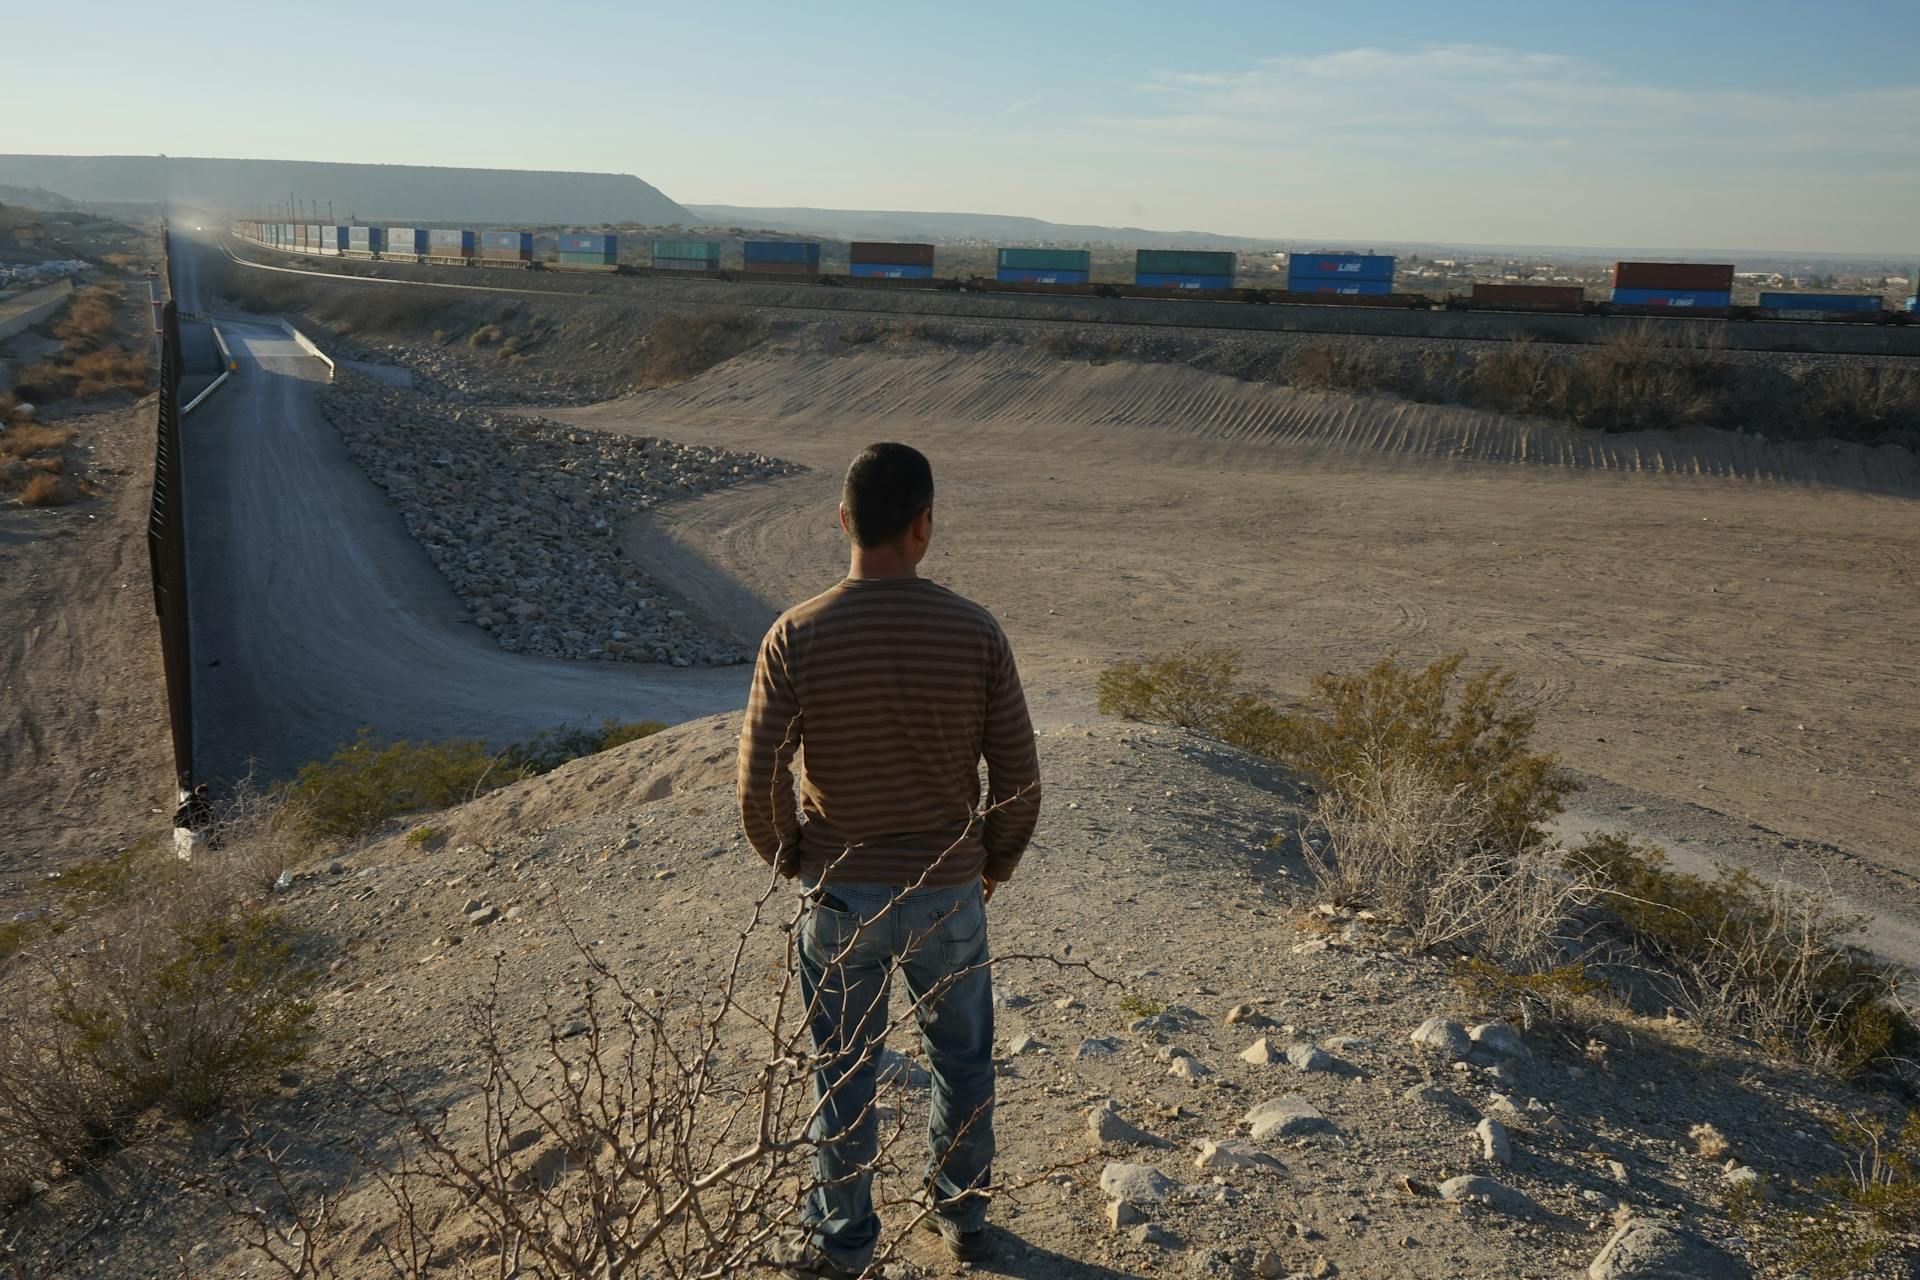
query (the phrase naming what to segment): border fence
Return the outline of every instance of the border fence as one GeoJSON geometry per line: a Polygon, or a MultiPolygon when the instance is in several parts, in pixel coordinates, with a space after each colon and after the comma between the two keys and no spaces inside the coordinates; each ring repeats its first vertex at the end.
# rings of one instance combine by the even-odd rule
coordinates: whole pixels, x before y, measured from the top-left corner
{"type": "MultiPolygon", "coordinates": [[[[176,304],[169,300],[161,311],[159,378],[155,465],[147,533],[156,614],[159,628],[177,786],[183,796],[193,787],[193,731],[189,618],[178,391],[181,374],[181,348],[176,304]]],[[[171,278],[170,244],[164,239],[168,273],[171,278]]]]}

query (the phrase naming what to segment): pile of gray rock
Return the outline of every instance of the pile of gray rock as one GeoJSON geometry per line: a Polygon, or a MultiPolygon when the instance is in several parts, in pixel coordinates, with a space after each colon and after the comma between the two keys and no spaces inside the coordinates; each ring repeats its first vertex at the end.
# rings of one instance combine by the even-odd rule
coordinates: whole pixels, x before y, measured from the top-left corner
{"type": "Polygon", "coordinates": [[[799,467],[770,457],[681,444],[660,439],[585,431],[546,421],[462,407],[386,386],[344,370],[320,401],[354,458],[383,491],[477,622],[506,650],[551,658],[722,665],[743,660],[730,644],[705,638],[617,545],[620,521],[661,502],[798,471],[799,467]]]}

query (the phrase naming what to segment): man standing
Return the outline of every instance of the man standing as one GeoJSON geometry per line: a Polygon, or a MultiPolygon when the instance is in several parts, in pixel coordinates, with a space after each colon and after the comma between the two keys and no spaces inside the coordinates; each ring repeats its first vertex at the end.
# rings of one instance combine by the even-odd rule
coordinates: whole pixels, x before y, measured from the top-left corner
{"type": "Polygon", "coordinates": [[[1008,640],[987,610],[915,573],[932,540],[933,477],[926,457],[903,443],[878,443],[858,455],[847,472],[839,515],[853,546],[847,578],[778,618],[762,644],[742,734],[738,778],[743,827],[754,848],[783,875],[800,877],[808,899],[800,937],[800,975],[821,1066],[815,1073],[815,1186],[801,1212],[807,1234],[780,1258],[793,1277],[857,1276],[873,1256],[880,1230],[870,1191],[877,1140],[873,1102],[891,972],[897,967],[907,984],[931,1070],[926,1226],[939,1232],[961,1261],[983,1257],[993,1140],[993,1024],[984,902],[1012,875],[1034,829],[1039,809],[1038,762],[1028,711],[1008,640]],[[796,815],[791,763],[802,747],[804,766],[796,815]],[[980,809],[979,760],[988,763],[988,805],[980,809]]]}

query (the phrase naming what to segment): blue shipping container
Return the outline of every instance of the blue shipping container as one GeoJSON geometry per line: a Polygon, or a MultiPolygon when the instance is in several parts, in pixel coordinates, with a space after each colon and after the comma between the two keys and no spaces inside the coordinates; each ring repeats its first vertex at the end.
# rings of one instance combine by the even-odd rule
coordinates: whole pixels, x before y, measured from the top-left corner
{"type": "Polygon", "coordinates": [[[1089,282],[1090,272],[1082,270],[1055,270],[1007,268],[1003,267],[997,270],[997,281],[1004,282],[1046,284],[1085,284],[1089,282]]]}
{"type": "Polygon", "coordinates": [[[1730,304],[1730,292],[1705,290],[1670,290],[1637,288],[1614,288],[1610,299],[1615,303],[1625,305],[1652,306],[1679,308],[1727,308],[1730,304]]]}
{"type": "Polygon", "coordinates": [[[1290,276],[1287,283],[1288,293],[1328,294],[1350,296],[1386,296],[1393,294],[1394,286],[1390,280],[1345,279],[1321,277],[1296,277],[1290,276]]]}
{"type": "Polygon", "coordinates": [[[1874,312],[1883,309],[1883,299],[1877,295],[1808,294],[1786,292],[1761,292],[1758,304],[1762,309],[1849,312],[1874,312]]]}
{"type": "Polygon", "coordinates": [[[557,243],[557,252],[582,253],[605,254],[610,258],[617,254],[617,235],[576,233],[559,235],[557,243]]]}
{"type": "Polygon", "coordinates": [[[899,264],[853,263],[849,267],[849,276],[859,277],[903,279],[932,279],[933,267],[925,265],[899,264]]]}
{"type": "Polygon", "coordinates": [[[1135,282],[1138,287],[1189,290],[1222,290],[1232,288],[1234,278],[1224,275],[1198,275],[1151,273],[1138,273],[1135,282]]]}
{"type": "Polygon", "coordinates": [[[492,231],[482,234],[482,248],[518,253],[532,253],[532,234],[528,232],[504,231],[492,231]]]}
{"type": "Polygon", "coordinates": [[[382,248],[384,241],[382,227],[351,226],[347,228],[349,247],[358,252],[377,252],[382,248]]]}
{"type": "Polygon", "coordinates": [[[1396,258],[1388,255],[1344,254],[1313,254],[1295,253],[1289,255],[1288,273],[1290,278],[1324,278],[1367,281],[1391,281],[1395,272],[1396,258]]]}
{"type": "Polygon", "coordinates": [[[815,265],[819,264],[821,247],[818,243],[789,241],[749,241],[743,243],[744,261],[748,263],[765,262],[815,265]]]}

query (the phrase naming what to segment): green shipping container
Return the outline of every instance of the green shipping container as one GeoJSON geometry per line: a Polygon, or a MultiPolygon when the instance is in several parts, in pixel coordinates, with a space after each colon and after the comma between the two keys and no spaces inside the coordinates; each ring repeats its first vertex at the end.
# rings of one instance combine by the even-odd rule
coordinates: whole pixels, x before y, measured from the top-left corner
{"type": "Polygon", "coordinates": [[[1145,274],[1214,275],[1233,276],[1236,268],[1236,256],[1230,252],[1167,250],[1143,250],[1137,251],[1136,272],[1145,274]]]}
{"type": "Polygon", "coordinates": [[[716,242],[685,240],[654,240],[652,244],[651,257],[686,260],[690,259],[717,262],[720,257],[720,244],[716,242]]]}
{"type": "Polygon", "coordinates": [[[998,252],[998,267],[1002,269],[1049,271],[1091,271],[1091,255],[1089,251],[1076,250],[1023,248],[1001,248],[998,252]]]}

